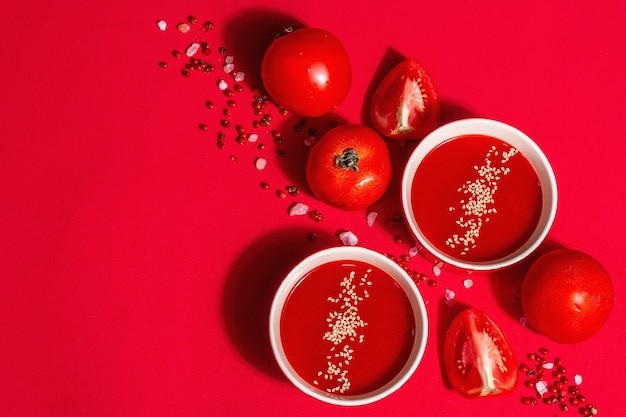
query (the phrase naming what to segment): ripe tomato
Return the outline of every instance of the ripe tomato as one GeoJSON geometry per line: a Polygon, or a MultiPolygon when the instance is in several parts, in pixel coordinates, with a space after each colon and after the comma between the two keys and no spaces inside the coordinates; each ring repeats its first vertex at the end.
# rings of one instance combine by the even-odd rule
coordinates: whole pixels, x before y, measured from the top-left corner
{"type": "Polygon", "coordinates": [[[329,113],[338,106],[347,94],[351,84],[351,67],[348,55],[344,47],[336,37],[325,30],[313,28],[302,28],[277,38],[266,51],[262,62],[261,75],[264,86],[271,98],[286,109],[303,117],[318,117],[329,113]]]}
{"type": "Polygon", "coordinates": [[[438,126],[440,117],[440,105],[438,96],[431,78],[425,69],[417,59],[409,57],[392,69],[384,78],[373,95],[371,105],[371,117],[374,128],[384,136],[394,139],[420,140],[438,126]]]}
{"type": "Polygon", "coordinates": [[[443,354],[444,365],[450,382],[455,390],[462,395],[469,398],[503,394],[515,390],[518,378],[518,372],[516,360],[505,336],[498,326],[485,313],[473,308],[467,308],[454,318],[445,336],[443,354]]]}
{"type": "Polygon", "coordinates": [[[587,339],[596,333],[607,320],[614,303],[614,290],[609,274],[598,261],[583,252],[566,249],[559,249],[544,254],[535,261],[527,272],[522,284],[521,297],[523,310],[528,323],[539,332],[560,343],[577,343],[587,339]]]}
{"type": "Polygon", "coordinates": [[[311,191],[321,200],[333,206],[346,210],[358,210],[368,207],[382,197],[390,185],[392,170],[389,152],[385,141],[372,129],[366,126],[357,124],[350,124],[332,128],[310,149],[306,169],[306,178],[311,191]]]}

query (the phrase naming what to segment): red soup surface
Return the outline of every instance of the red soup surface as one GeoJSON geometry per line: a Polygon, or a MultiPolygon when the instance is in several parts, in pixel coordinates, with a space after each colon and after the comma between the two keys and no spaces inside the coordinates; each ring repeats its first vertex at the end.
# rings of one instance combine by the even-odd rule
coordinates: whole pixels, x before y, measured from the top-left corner
{"type": "Polygon", "coordinates": [[[515,148],[500,139],[483,135],[462,135],[443,142],[428,153],[416,171],[411,190],[411,198],[415,219],[425,238],[440,251],[454,258],[474,262],[495,260],[515,252],[530,238],[539,221],[542,205],[542,192],[538,176],[528,159],[515,148]]]}
{"type": "Polygon", "coordinates": [[[325,392],[337,395],[349,396],[367,393],[382,387],[396,376],[406,363],[413,348],[416,324],[409,299],[393,277],[376,266],[360,261],[335,261],[321,265],[305,275],[289,294],[282,312],[280,332],[286,357],[297,373],[311,385],[325,392]]]}

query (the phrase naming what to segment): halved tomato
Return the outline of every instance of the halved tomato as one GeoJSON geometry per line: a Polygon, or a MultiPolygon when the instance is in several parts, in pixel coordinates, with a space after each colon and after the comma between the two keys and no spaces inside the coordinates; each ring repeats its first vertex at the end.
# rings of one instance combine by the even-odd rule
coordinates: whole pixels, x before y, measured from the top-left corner
{"type": "Polygon", "coordinates": [[[514,390],[517,384],[518,372],[516,359],[504,334],[491,318],[481,311],[474,308],[468,308],[457,315],[453,320],[445,336],[443,355],[444,364],[450,383],[457,392],[468,398],[472,398],[503,394],[514,390]]]}
{"type": "Polygon", "coordinates": [[[408,57],[391,70],[383,79],[373,95],[371,105],[371,117],[374,128],[382,135],[392,139],[405,140],[420,140],[439,125],[440,115],[440,104],[437,92],[431,78],[424,67],[416,58],[408,57]]]}

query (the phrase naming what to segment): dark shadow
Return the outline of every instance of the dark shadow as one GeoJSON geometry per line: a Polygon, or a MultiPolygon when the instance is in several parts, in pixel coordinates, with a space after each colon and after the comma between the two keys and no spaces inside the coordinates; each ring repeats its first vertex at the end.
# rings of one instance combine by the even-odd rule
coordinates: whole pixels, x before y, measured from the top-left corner
{"type": "Polygon", "coordinates": [[[480,117],[470,110],[458,104],[447,101],[442,99],[440,103],[441,108],[440,121],[440,125],[446,124],[450,122],[462,119],[469,118],[480,117]]]}
{"type": "Polygon", "coordinates": [[[337,238],[320,230],[302,229],[280,230],[264,237],[250,245],[238,256],[238,260],[231,268],[222,295],[222,317],[229,337],[239,353],[249,362],[258,369],[274,378],[286,380],[275,361],[269,339],[269,314],[274,294],[280,284],[291,268],[307,256],[317,251],[337,244],[337,238]],[[315,233],[315,239],[309,239],[309,233],[315,233]]]}
{"type": "Polygon", "coordinates": [[[226,24],[225,37],[225,46],[237,57],[238,63],[246,73],[246,82],[252,85],[261,83],[260,73],[263,56],[265,52],[274,39],[276,35],[281,33],[286,28],[291,27],[295,29],[306,26],[294,17],[271,10],[262,8],[252,8],[244,11],[237,15],[226,24]]]}
{"type": "MultiPolygon", "coordinates": [[[[446,305],[444,300],[441,300],[438,307],[438,320],[436,332],[438,358],[444,358],[444,344],[447,331],[454,318],[465,309],[470,307],[468,305],[457,303],[456,302],[450,306],[446,305]]],[[[450,390],[454,390],[450,382],[444,365],[444,361],[439,359],[440,370],[445,387],[450,390]]]]}
{"type": "Polygon", "coordinates": [[[522,261],[516,264],[498,271],[492,272],[488,278],[491,289],[495,299],[499,302],[502,308],[512,317],[516,320],[523,316],[520,293],[523,280],[526,273],[534,261],[543,254],[562,247],[562,245],[547,239],[530,255],[522,261]]]}

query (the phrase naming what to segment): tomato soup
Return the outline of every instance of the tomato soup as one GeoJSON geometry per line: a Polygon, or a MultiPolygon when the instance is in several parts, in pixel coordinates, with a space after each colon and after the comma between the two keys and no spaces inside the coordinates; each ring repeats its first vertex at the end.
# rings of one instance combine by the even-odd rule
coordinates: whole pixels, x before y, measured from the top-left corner
{"type": "Polygon", "coordinates": [[[539,222],[542,206],[542,192],[538,175],[527,158],[515,148],[500,139],[484,135],[462,135],[443,142],[428,153],[416,170],[411,189],[411,202],[415,219],[425,238],[440,251],[454,258],[472,262],[491,261],[511,254],[520,248],[530,238],[539,222]]]}
{"type": "Polygon", "coordinates": [[[281,314],[280,331],[283,348],[288,361],[301,378],[320,390],[329,394],[349,396],[367,393],[382,387],[396,376],[406,364],[414,345],[416,328],[414,315],[409,298],[392,276],[373,265],[359,261],[332,261],[315,268],[303,277],[288,296],[281,314]]]}

